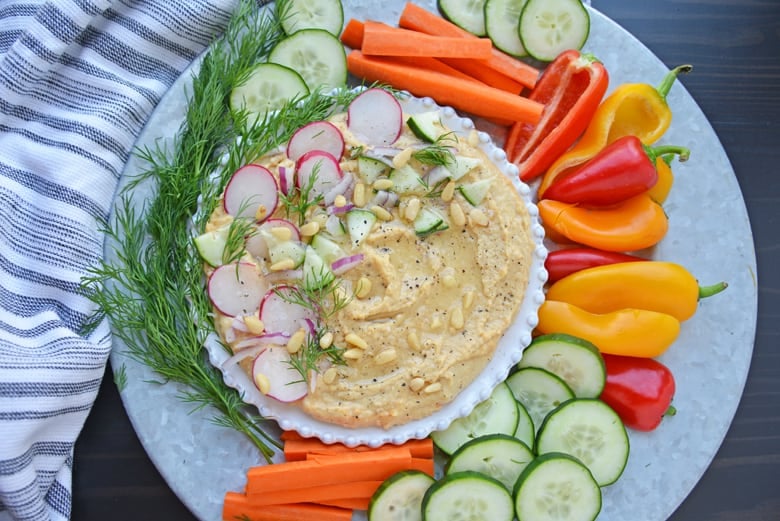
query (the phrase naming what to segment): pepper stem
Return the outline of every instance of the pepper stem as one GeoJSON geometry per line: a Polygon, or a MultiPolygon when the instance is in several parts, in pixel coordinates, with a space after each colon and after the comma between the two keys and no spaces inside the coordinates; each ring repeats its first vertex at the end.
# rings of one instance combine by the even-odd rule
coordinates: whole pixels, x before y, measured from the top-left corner
{"type": "Polygon", "coordinates": [[[690,150],[685,147],[673,145],[661,145],[654,147],[644,145],[644,150],[654,165],[656,160],[659,156],[677,155],[680,162],[683,162],[689,159],[690,154],[690,150]]]}
{"type": "Polygon", "coordinates": [[[687,64],[676,67],[667,73],[667,74],[657,88],[658,93],[660,94],[661,98],[665,100],[670,91],[672,86],[680,73],[688,73],[692,71],[693,67],[694,66],[687,64]]]}
{"type": "Polygon", "coordinates": [[[707,286],[703,286],[699,287],[699,299],[710,297],[719,293],[726,289],[729,285],[725,282],[720,282],[715,284],[707,286]]]}

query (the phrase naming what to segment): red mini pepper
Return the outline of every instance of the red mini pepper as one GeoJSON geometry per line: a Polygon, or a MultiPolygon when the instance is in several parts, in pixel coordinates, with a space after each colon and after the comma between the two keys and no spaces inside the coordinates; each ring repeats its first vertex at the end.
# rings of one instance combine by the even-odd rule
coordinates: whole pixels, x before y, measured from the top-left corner
{"type": "Polygon", "coordinates": [[[608,74],[605,67],[591,55],[583,54],[575,50],[561,52],[546,69],[528,97],[545,105],[540,121],[536,125],[517,122],[510,128],[505,145],[509,160],[518,166],[520,178],[527,181],[544,173],[557,157],[570,147],[584,131],[597,109],[607,89],[608,83],[608,74]]]}
{"type": "Polygon", "coordinates": [[[624,262],[642,261],[647,260],[641,257],[624,253],[607,251],[588,247],[574,247],[549,252],[545,262],[545,268],[548,273],[548,283],[553,283],[568,275],[588,268],[624,262]]]}
{"type": "Polygon", "coordinates": [[[674,377],[670,369],[656,359],[603,354],[607,374],[606,383],[600,398],[618,414],[627,427],[643,431],[653,431],[661,422],[664,416],[674,415],[675,409],[670,405],[676,389],[674,377]]]}
{"type": "Polygon", "coordinates": [[[683,147],[667,145],[652,147],[646,146],[636,136],[630,135],[621,138],[608,145],[595,156],[571,173],[554,181],[544,193],[544,198],[569,203],[577,203],[598,206],[604,206],[618,203],[645,192],[655,185],[658,179],[658,173],[656,169],[656,157],[666,154],[678,154],[680,161],[685,161],[689,156],[689,150],[683,147]]]}

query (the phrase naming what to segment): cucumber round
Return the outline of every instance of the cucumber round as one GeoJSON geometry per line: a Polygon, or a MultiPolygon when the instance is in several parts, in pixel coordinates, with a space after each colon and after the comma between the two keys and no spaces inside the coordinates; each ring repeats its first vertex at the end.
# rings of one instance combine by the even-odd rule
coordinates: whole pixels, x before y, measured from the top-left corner
{"type": "Polygon", "coordinates": [[[515,511],[517,518],[523,521],[548,521],[552,519],[559,521],[594,521],[601,510],[602,502],[601,489],[587,468],[574,457],[561,453],[548,453],[538,457],[528,465],[518,479],[514,491],[515,511]]]}
{"type": "Polygon", "coordinates": [[[527,0],[486,0],[484,10],[486,34],[492,41],[495,47],[504,52],[513,56],[522,57],[528,55],[519,36],[519,21],[522,10],[527,0]]]}
{"type": "Polygon", "coordinates": [[[586,340],[568,334],[555,333],[536,337],[523,353],[522,358],[518,364],[518,368],[531,367],[536,367],[544,369],[554,374],[563,380],[571,389],[577,397],[598,397],[601,393],[606,382],[606,370],[603,358],[597,347],[586,340]]]}
{"type": "Polygon", "coordinates": [[[408,470],[396,473],[383,482],[372,496],[369,503],[368,516],[368,521],[420,521],[422,517],[422,500],[426,492],[435,481],[432,477],[419,470],[408,470]]]}
{"type": "Polygon", "coordinates": [[[535,432],[536,430],[532,418],[523,404],[517,401],[518,407],[518,423],[514,435],[514,437],[525,443],[529,447],[533,447],[535,443],[535,432]]]}
{"type": "Polygon", "coordinates": [[[323,29],[334,35],[338,36],[341,32],[344,20],[343,6],[341,0],[287,0],[276,3],[283,31],[289,35],[297,31],[305,29],[323,29]]]}
{"type": "Polygon", "coordinates": [[[477,36],[486,36],[484,9],[485,0],[438,0],[437,5],[438,9],[446,19],[463,29],[477,36]]]}
{"type": "Polygon", "coordinates": [[[562,52],[569,49],[581,49],[587,39],[590,29],[590,18],[587,10],[583,4],[582,0],[528,0],[523,9],[519,20],[518,33],[521,43],[529,55],[539,60],[548,62],[553,60],[562,52]]]}
{"type": "Polygon", "coordinates": [[[480,473],[471,471],[465,471],[447,475],[428,489],[422,501],[423,521],[485,520],[496,521],[512,521],[514,514],[514,506],[510,492],[498,480],[480,473]]]}
{"type": "Polygon", "coordinates": [[[493,391],[489,398],[476,406],[470,414],[464,417],[456,419],[446,430],[433,432],[431,436],[436,445],[445,453],[452,454],[460,447],[472,439],[489,434],[504,434],[511,435],[515,432],[518,421],[518,405],[507,385],[503,381],[493,391]]]}
{"type": "Polygon", "coordinates": [[[624,425],[615,411],[600,399],[586,398],[576,398],[566,402],[548,414],[537,436],[535,451],[539,455],[551,452],[562,452],[575,457],[587,467],[599,485],[604,486],[614,483],[621,475],[627,462],[629,453],[629,439],[624,425]]]}
{"type": "Polygon", "coordinates": [[[288,67],[274,63],[260,63],[249,74],[245,81],[233,88],[230,95],[230,107],[234,112],[245,111],[259,120],[268,112],[280,109],[291,100],[306,96],[310,92],[304,79],[294,70],[288,67]]]}
{"type": "Polygon", "coordinates": [[[515,437],[501,434],[494,434],[480,437],[466,443],[455,452],[447,465],[446,475],[464,471],[475,471],[492,477],[500,481],[510,492],[514,490],[515,483],[522,472],[535,456],[529,446],[515,437]]]}
{"type": "Polygon", "coordinates": [[[321,89],[325,91],[344,86],[347,79],[346,53],[343,46],[337,37],[327,31],[320,29],[305,29],[296,32],[280,41],[271,51],[269,55],[269,62],[276,63],[291,68],[300,74],[310,91],[321,89]]]}
{"type": "Polygon", "coordinates": [[[509,377],[506,382],[515,397],[528,412],[530,416],[536,431],[540,428],[547,414],[563,403],[575,397],[574,393],[564,381],[555,375],[543,369],[535,367],[526,367],[519,370],[509,377]]]}

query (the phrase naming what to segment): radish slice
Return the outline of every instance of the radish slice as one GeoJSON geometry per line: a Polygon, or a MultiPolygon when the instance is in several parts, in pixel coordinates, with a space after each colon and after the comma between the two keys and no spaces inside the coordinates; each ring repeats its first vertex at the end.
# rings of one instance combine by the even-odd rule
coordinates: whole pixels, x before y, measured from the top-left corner
{"type": "Polygon", "coordinates": [[[260,317],[268,333],[282,333],[290,336],[302,328],[309,330],[307,319],[312,321],[316,318],[312,310],[290,301],[297,290],[289,286],[279,286],[268,291],[262,300],[260,307],[260,317]]]}
{"type": "Polygon", "coordinates": [[[343,174],[338,161],[335,157],[327,152],[318,150],[314,150],[306,153],[299,159],[297,166],[297,171],[296,182],[299,189],[303,190],[311,184],[311,189],[308,195],[310,200],[312,200],[329,192],[341,182],[343,178],[343,174]],[[313,183],[310,180],[312,176],[315,176],[313,183]]]}
{"type": "Polygon", "coordinates": [[[348,128],[362,141],[372,146],[388,146],[395,142],[401,134],[403,123],[403,115],[401,106],[392,94],[382,89],[374,88],[365,91],[356,97],[350,104],[348,108],[347,119],[348,128]]]}
{"type": "Polygon", "coordinates": [[[295,172],[293,168],[288,168],[283,166],[279,166],[278,170],[279,176],[279,188],[281,192],[285,195],[290,195],[294,189],[295,183],[295,172]]]}
{"type": "Polygon", "coordinates": [[[364,258],[364,254],[356,254],[350,256],[341,258],[334,261],[331,265],[332,270],[335,275],[340,275],[346,272],[360,264],[364,258]]]}
{"type": "Polygon", "coordinates": [[[223,205],[226,212],[235,217],[256,219],[262,221],[268,218],[276,209],[278,202],[278,188],[276,180],[272,173],[266,168],[260,165],[248,164],[237,170],[228,182],[225,189],[223,205]]]}
{"type": "Polygon", "coordinates": [[[305,153],[314,150],[326,151],[337,159],[341,159],[344,152],[345,146],[344,140],[340,130],[336,126],[329,122],[325,121],[315,121],[300,128],[294,133],[288,143],[286,152],[288,157],[296,163],[305,153]]]}
{"type": "Polygon", "coordinates": [[[281,218],[273,218],[267,220],[261,224],[255,226],[255,232],[247,239],[245,247],[247,252],[251,255],[257,258],[262,258],[268,260],[269,254],[268,250],[269,246],[264,231],[270,232],[273,228],[280,227],[290,229],[290,240],[297,241],[301,240],[300,230],[295,224],[288,220],[281,218]]]}
{"type": "Polygon", "coordinates": [[[290,355],[285,347],[274,346],[266,348],[255,360],[253,366],[253,381],[257,381],[258,375],[264,375],[268,380],[270,384],[267,395],[282,402],[294,402],[306,396],[308,389],[307,383],[303,380],[302,376],[291,364],[291,359],[290,355]]]}
{"type": "Polygon", "coordinates": [[[256,312],[264,296],[269,291],[269,285],[256,270],[253,264],[244,262],[237,264],[229,264],[221,266],[212,273],[208,281],[208,295],[213,305],[222,313],[228,316],[248,315],[256,312]]]}

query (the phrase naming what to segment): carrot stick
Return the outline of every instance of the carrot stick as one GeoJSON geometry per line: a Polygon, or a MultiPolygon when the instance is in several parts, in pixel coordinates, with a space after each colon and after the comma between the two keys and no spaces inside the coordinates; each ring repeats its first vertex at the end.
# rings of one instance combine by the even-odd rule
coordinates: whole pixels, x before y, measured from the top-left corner
{"type": "Polygon", "coordinates": [[[343,498],[321,501],[318,504],[331,506],[354,510],[368,510],[371,497],[367,498],[343,498]]]}
{"type": "Polygon", "coordinates": [[[299,488],[269,492],[253,493],[248,493],[247,496],[252,504],[257,506],[285,504],[305,502],[319,503],[338,499],[351,498],[370,498],[384,481],[378,480],[358,481],[339,483],[305,488],[299,488]]]}
{"type": "Polygon", "coordinates": [[[421,97],[429,96],[438,102],[479,116],[501,120],[522,121],[537,123],[541,116],[543,105],[525,98],[488,86],[482,87],[474,83],[435,72],[415,68],[384,57],[367,57],[361,51],[353,50],[347,56],[348,69],[354,75],[372,81],[386,83],[421,97]]]}
{"type": "Polygon", "coordinates": [[[222,513],[222,521],[308,521],[312,520],[323,521],[351,521],[352,517],[351,509],[308,503],[301,503],[278,505],[255,506],[248,496],[235,492],[227,492],[224,499],[222,513]]]}
{"type": "MultiPolygon", "coordinates": [[[[400,16],[399,25],[403,28],[414,30],[434,35],[453,37],[460,37],[466,39],[473,39],[478,37],[458,27],[440,16],[410,2],[407,2],[400,16]]],[[[502,73],[529,88],[533,88],[539,76],[539,70],[496,49],[492,49],[491,58],[484,62],[485,66],[502,73]]]]}
{"type": "Polygon", "coordinates": [[[427,474],[432,477],[434,477],[435,467],[435,463],[433,459],[423,458],[413,458],[409,469],[419,470],[427,474]]]}
{"type": "Polygon", "coordinates": [[[417,31],[393,27],[379,22],[365,21],[362,50],[366,55],[389,56],[419,56],[457,58],[485,60],[491,58],[493,46],[491,41],[486,38],[465,39],[461,37],[454,37],[431,35],[417,31]]]}
{"type": "Polygon", "coordinates": [[[353,49],[359,49],[362,47],[364,35],[364,24],[362,21],[352,18],[347,23],[341,33],[340,39],[343,44],[353,49]]]}
{"type": "MultiPolygon", "coordinates": [[[[397,447],[393,445],[385,445],[375,448],[373,448],[363,445],[355,447],[348,447],[340,443],[327,444],[317,439],[291,439],[284,442],[284,453],[286,461],[298,461],[307,459],[308,456],[319,455],[339,454],[349,452],[362,452],[380,450],[397,447]]],[[[433,441],[429,438],[417,439],[407,441],[399,446],[408,449],[413,458],[433,458],[433,441]]]]}
{"type": "MultiPolygon", "coordinates": [[[[441,73],[450,76],[473,82],[479,85],[486,84],[473,76],[456,68],[442,60],[436,58],[418,57],[395,57],[394,61],[415,67],[441,73]]],[[[447,60],[448,62],[453,60],[447,60]]]]}
{"type": "Polygon", "coordinates": [[[408,449],[394,447],[382,451],[352,452],[328,456],[316,456],[304,461],[295,461],[249,468],[247,475],[246,492],[250,494],[297,488],[302,488],[353,481],[383,480],[398,471],[409,468],[412,459],[408,449]]]}
{"type": "Polygon", "coordinates": [[[485,84],[517,95],[523,91],[524,85],[500,72],[485,66],[484,62],[467,59],[453,58],[449,59],[441,59],[445,64],[460,72],[485,84]]]}

